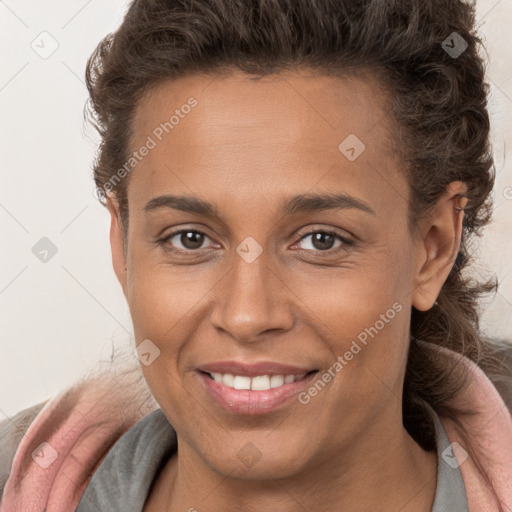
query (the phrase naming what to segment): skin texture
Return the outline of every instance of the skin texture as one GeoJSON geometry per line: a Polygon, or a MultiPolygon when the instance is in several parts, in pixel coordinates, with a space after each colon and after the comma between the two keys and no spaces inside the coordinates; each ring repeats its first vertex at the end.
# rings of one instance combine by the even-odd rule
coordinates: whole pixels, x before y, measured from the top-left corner
{"type": "Polygon", "coordinates": [[[199,103],[139,163],[130,176],[128,189],[129,223],[124,254],[123,233],[115,197],[110,197],[112,262],[130,308],[137,344],[149,338],[161,354],[143,370],[150,389],[178,434],[178,456],[170,459],[153,486],[145,510],[252,511],[342,510],[430,511],[435,495],[437,467],[436,454],[424,452],[403,428],[401,403],[409,333],[411,305],[422,311],[431,308],[453,264],[460,241],[463,212],[454,208],[465,204],[463,183],[452,182],[432,213],[411,233],[407,225],[409,189],[399,161],[387,141],[394,131],[383,92],[376,81],[368,77],[333,78],[298,71],[278,74],[254,82],[240,72],[220,77],[193,75],[155,87],[138,103],[132,148],[138,148],[161,122],[193,96],[199,103]],[[209,398],[196,371],[199,365],[220,360],[273,361],[327,371],[365,328],[372,326],[397,302],[402,308],[308,405],[294,399],[282,409],[255,417],[227,413],[209,398]],[[367,203],[376,214],[352,208],[282,215],[282,203],[295,194],[346,193],[367,203]],[[147,201],[164,194],[195,196],[217,205],[219,218],[166,208],[144,212],[147,201]],[[366,149],[355,161],[349,161],[337,147],[351,132],[364,142],[366,149]],[[254,262],[248,264],[235,250],[250,235],[264,250],[254,262]],[[161,245],[156,242],[177,229],[203,229],[207,235],[194,246],[178,235],[161,245]],[[250,468],[236,454],[251,442],[260,457],[250,468]],[[354,242],[348,246],[336,237],[321,245],[306,233],[327,231],[354,242]],[[187,253],[165,251],[165,245],[187,253]]]}

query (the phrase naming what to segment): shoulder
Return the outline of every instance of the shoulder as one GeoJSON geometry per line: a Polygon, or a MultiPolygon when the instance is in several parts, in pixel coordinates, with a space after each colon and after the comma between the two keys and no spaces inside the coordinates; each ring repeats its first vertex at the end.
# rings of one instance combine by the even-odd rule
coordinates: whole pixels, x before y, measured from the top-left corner
{"type": "Polygon", "coordinates": [[[94,473],[76,509],[77,512],[90,511],[90,503],[94,503],[102,510],[120,510],[129,511],[142,510],[155,477],[161,470],[167,461],[177,450],[177,437],[174,429],[161,409],[157,409],[140,420],[122,435],[115,443],[94,473]],[[117,490],[116,494],[111,493],[113,488],[117,490]]]}
{"type": "Polygon", "coordinates": [[[19,412],[14,416],[0,422],[0,498],[2,495],[4,487],[10,473],[12,462],[17,449],[26,431],[34,419],[46,403],[45,401],[25,409],[19,412]]]}
{"type": "Polygon", "coordinates": [[[493,344],[493,351],[494,355],[500,362],[500,367],[493,375],[489,375],[489,377],[503,399],[509,410],[512,414],[512,342],[507,340],[500,339],[495,341],[493,344]]]}

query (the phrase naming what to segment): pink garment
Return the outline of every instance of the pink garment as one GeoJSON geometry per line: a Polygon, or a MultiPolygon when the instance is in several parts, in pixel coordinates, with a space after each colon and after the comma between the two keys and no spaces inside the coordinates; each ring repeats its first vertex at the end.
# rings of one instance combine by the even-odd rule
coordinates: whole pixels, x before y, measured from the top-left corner
{"type": "Polygon", "coordinates": [[[512,512],[512,416],[498,391],[488,377],[474,362],[447,349],[428,343],[422,342],[440,351],[450,357],[457,357],[459,362],[467,366],[471,376],[466,388],[449,402],[459,407],[471,408],[478,412],[473,416],[465,416],[460,419],[470,443],[469,448],[461,436],[459,428],[453,420],[441,417],[442,422],[451,443],[458,442],[466,451],[473,450],[474,458],[470,456],[461,462],[456,449],[454,452],[458,460],[466,489],[469,512],[512,512]],[[475,458],[480,464],[492,485],[492,490],[485,482],[482,474],[475,464],[475,458]]]}
{"type": "MultiPolygon", "coordinates": [[[[121,435],[149,412],[134,401],[127,400],[126,392],[115,392],[120,387],[116,379],[105,377],[81,384],[49,401],[32,422],[19,446],[12,464],[12,470],[5,487],[0,512],[73,512],[93,474],[110,448],[121,435]]],[[[439,350],[448,357],[457,357],[460,364],[466,364],[471,375],[469,385],[451,401],[453,405],[471,406],[479,412],[474,416],[459,418],[469,434],[470,446],[466,445],[455,423],[447,418],[441,418],[450,442],[456,442],[469,453],[468,459],[459,462],[467,494],[470,512],[512,512],[512,417],[500,395],[488,377],[470,360],[451,351],[428,343],[433,350],[439,350]],[[494,489],[487,486],[471,454],[480,462],[494,489]]],[[[454,449],[455,456],[459,458],[462,451],[454,449]]]]}
{"type": "Polygon", "coordinates": [[[75,510],[93,474],[111,447],[121,435],[149,412],[140,402],[140,396],[130,397],[127,382],[108,374],[79,384],[59,395],[46,403],[28,428],[16,452],[0,505],[0,512],[71,512],[75,510]]]}

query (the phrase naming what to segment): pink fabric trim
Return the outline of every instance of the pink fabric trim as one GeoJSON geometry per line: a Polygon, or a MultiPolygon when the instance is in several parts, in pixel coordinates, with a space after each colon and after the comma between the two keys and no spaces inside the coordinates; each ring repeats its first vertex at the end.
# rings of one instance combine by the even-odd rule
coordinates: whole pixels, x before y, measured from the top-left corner
{"type": "Polygon", "coordinates": [[[143,412],[130,404],[126,404],[126,390],[124,396],[116,390],[116,378],[108,377],[100,380],[89,381],[82,385],[75,387],[47,402],[29,427],[19,446],[12,464],[11,473],[5,487],[0,512],[71,512],[75,510],[86,487],[96,469],[114,442],[137,421],[144,416],[143,412]],[[41,449],[33,453],[42,443],[49,443],[41,449]],[[118,408],[119,415],[112,415],[113,408],[118,408]]]}
{"type": "Polygon", "coordinates": [[[469,456],[464,460],[466,454],[455,449],[454,453],[458,461],[466,489],[470,512],[512,512],[512,416],[497,389],[485,374],[474,362],[447,349],[429,344],[448,356],[456,359],[468,368],[469,378],[468,384],[451,402],[454,406],[471,408],[477,413],[473,416],[464,416],[459,419],[468,435],[470,447],[467,446],[460,433],[458,425],[452,419],[440,418],[451,443],[456,442],[467,452],[473,451],[475,457],[487,474],[493,490],[485,481],[473,458],[469,456]]]}

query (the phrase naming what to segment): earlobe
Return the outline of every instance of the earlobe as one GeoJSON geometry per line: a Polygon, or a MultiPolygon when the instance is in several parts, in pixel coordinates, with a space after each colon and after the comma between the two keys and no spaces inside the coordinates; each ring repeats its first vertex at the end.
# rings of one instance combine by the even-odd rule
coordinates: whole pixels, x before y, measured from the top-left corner
{"type": "Polygon", "coordinates": [[[453,266],[459,250],[462,233],[462,224],[467,198],[462,195],[466,193],[466,187],[461,181],[450,183],[445,193],[439,200],[434,212],[429,217],[421,231],[424,234],[419,242],[417,254],[418,258],[418,270],[416,274],[415,287],[412,293],[412,304],[417,310],[424,311],[429,310],[435,302],[453,266]]]}
{"type": "Polygon", "coordinates": [[[118,202],[113,196],[107,194],[106,205],[111,216],[110,235],[110,240],[112,255],[112,260],[114,271],[121,285],[124,294],[126,295],[126,281],[127,271],[126,258],[124,252],[124,237],[122,228],[118,202]]]}

